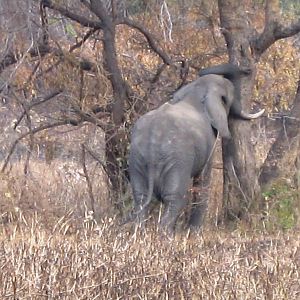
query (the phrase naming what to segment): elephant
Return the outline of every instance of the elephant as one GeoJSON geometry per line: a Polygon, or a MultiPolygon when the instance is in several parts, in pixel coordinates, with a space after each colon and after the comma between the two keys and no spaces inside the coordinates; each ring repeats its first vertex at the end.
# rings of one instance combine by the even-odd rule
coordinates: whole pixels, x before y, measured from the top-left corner
{"type": "MultiPolygon", "coordinates": [[[[133,194],[134,206],[132,217],[142,223],[146,220],[153,195],[164,203],[165,207],[160,223],[163,230],[169,233],[174,233],[176,222],[187,203],[187,193],[191,179],[209,171],[211,158],[217,136],[229,139],[231,135],[228,126],[228,119],[229,115],[246,120],[258,118],[264,113],[264,109],[254,114],[245,113],[241,108],[240,95],[240,77],[249,73],[232,64],[225,64],[201,70],[197,79],[179,89],[168,102],[140,117],[132,128],[130,150],[128,161],[128,171],[133,194]]],[[[207,205],[200,207],[194,206],[189,223],[190,228],[200,228],[203,222],[203,218],[207,205]]]]}

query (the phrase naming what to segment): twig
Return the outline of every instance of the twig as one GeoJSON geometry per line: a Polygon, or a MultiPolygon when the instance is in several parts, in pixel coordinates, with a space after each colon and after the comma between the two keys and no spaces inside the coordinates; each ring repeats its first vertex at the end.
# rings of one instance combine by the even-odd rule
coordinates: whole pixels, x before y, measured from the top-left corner
{"type": "Polygon", "coordinates": [[[74,126],[77,126],[81,121],[82,120],[71,119],[67,119],[65,120],[59,121],[55,123],[49,124],[48,124],[32,129],[31,132],[27,132],[23,134],[16,139],[12,145],[8,154],[4,161],[3,165],[1,169],[1,172],[4,172],[14,151],[16,147],[19,142],[30,134],[35,134],[44,130],[56,127],[70,124],[74,126]]]}
{"type": "Polygon", "coordinates": [[[82,144],[82,164],[83,170],[87,185],[88,189],[88,191],[91,203],[91,207],[94,214],[95,212],[95,200],[92,188],[92,184],[89,176],[86,164],[86,151],[85,146],[86,145],[82,144]]]}
{"type": "Polygon", "coordinates": [[[102,22],[92,20],[84,17],[73,12],[53,1],[49,0],[43,0],[41,1],[43,5],[43,6],[53,10],[57,11],[64,16],[80,24],[85,27],[88,27],[96,29],[102,29],[102,22]]]}
{"type": "Polygon", "coordinates": [[[31,81],[38,69],[41,63],[42,58],[41,58],[34,67],[31,73],[26,81],[24,85],[26,87],[31,81]]]}
{"type": "MultiPolygon", "coordinates": [[[[51,92],[49,95],[47,95],[44,97],[45,98],[39,101],[33,101],[30,105],[23,103],[25,104],[22,104],[24,111],[16,122],[13,128],[15,130],[22,120],[26,113],[26,111],[28,111],[34,107],[35,106],[39,105],[48,101],[55,97],[61,93],[62,93],[62,89],[51,92]]],[[[16,95],[15,96],[17,99],[16,95]]]]}
{"type": "Polygon", "coordinates": [[[87,39],[93,34],[97,31],[99,30],[97,29],[94,28],[90,29],[80,41],[72,46],[69,51],[69,52],[73,52],[76,49],[82,46],[87,39]]]}
{"type": "Polygon", "coordinates": [[[19,98],[15,93],[16,92],[12,91],[13,94],[16,99],[20,104],[23,107],[24,111],[23,115],[26,115],[26,123],[29,131],[30,141],[29,150],[27,150],[27,154],[24,167],[24,174],[27,174],[28,172],[28,168],[31,155],[33,150],[34,144],[34,136],[32,133],[32,125],[31,121],[30,112],[28,108],[26,103],[19,98]]]}
{"type": "Polygon", "coordinates": [[[48,45],[49,43],[49,39],[48,24],[48,20],[46,10],[41,0],[40,5],[40,13],[42,28],[42,36],[43,44],[48,45]]]}
{"type": "Polygon", "coordinates": [[[120,18],[122,19],[118,19],[118,23],[116,24],[123,24],[138,30],[139,32],[143,34],[152,50],[160,56],[164,63],[168,65],[172,65],[173,63],[171,59],[169,57],[163,50],[158,47],[156,42],[154,38],[150,32],[145,28],[141,25],[134,21],[127,18],[120,18]]]}
{"type": "Polygon", "coordinates": [[[248,198],[244,192],[242,188],[241,183],[237,174],[236,175],[236,171],[233,163],[232,158],[230,158],[230,164],[232,171],[233,174],[236,180],[236,185],[244,199],[244,203],[246,204],[247,202],[248,204],[247,210],[249,207],[251,202],[250,202],[248,198]]]}
{"type": "Polygon", "coordinates": [[[164,39],[167,40],[166,38],[165,25],[166,23],[166,27],[168,31],[168,37],[171,43],[172,42],[173,44],[172,35],[172,30],[173,24],[171,18],[171,17],[166,1],[163,1],[162,5],[161,6],[160,16],[161,22],[161,26],[163,31],[164,39]],[[164,14],[166,15],[167,22],[165,21],[164,14]]]}
{"type": "Polygon", "coordinates": [[[87,146],[86,145],[84,146],[87,153],[98,162],[101,166],[105,168],[106,166],[106,162],[100,159],[96,153],[87,146]]]}

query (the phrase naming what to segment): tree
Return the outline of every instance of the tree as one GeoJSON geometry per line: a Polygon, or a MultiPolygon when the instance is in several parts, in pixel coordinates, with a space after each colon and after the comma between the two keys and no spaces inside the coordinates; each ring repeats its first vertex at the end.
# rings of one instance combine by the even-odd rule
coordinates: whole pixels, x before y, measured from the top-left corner
{"type": "MultiPolygon", "coordinates": [[[[162,62],[151,80],[150,86],[156,82],[166,65],[174,65],[174,61],[164,52],[150,32],[142,25],[127,17],[115,1],[83,1],[77,3],[66,1],[60,3],[56,1],[46,0],[40,2],[41,27],[37,29],[42,33],[42,38],[32,40],[32,44],[27,49],[23,49],[17,53],[14,48],[6,53],[0,63],[0,72],[11,66],[29,57],[39,59],[30,77],[33,78],[40,66],[43,59],[51,56],[57,60],[54,64],[50,65],[46,71],[42,71],[43,76],[63,62],[72,66],[72,76],[77,77],[80,85],[78,97],[75,101],[67,101],[70,108],[67,114],[60,114],[59,121],[46,124],[36,127],[29,125],[29,132],[22,135],[14,142],[1,170],[6,168],[11,155],[20,140],[49,128],[68,124],[77,126],[84,122],[90,122],[102,128],[105,132],[106,150],[106,161],[105,168],[111,183],[112,198],[116,200],[119,192],[123,189],[121,178],[124,174],[124,158],[126,154],[128,142],[127,138],[128,132],[126,126],[129,119],[136,115],[132,110],[140,113],[146,109],[145,101],[140,101],[124,78],[119,64],[116,46],[116,39],[117,28],[125,26],[137,31],[143,36],[151,50],[159,57],[162,62]],[[101,75],[109,80],[112,96],[109,102],[102,105],[96,105],[88,110],[83,107],[83,92],[85,88],[85,72],[97,73],[99,69],[103,70],[101,75]],[[70,20],[74,23],[69,24],[69,28],[74,28],[73,24],[78,24],[82,28],[88,28],[86,33],[72,45],[74,38],[66,40],[59,47],[59,42],[55,41],[54,35],[49,30],[49,18],[57,16],[61,15],[64,20],[70,20]],[[95,44],[102,53],[102,61],[103,65],[99,66],[95,61],[83,57],[77,50],[88,40],[94,40],[95,44]],[[65,51],[68,46],[70,51],[65,51]],[[101,118],[105,119],[102,123],[101,118]]],[[[19,125],[25,115],[31,121],[29,112],[32,108],[48,101],[65,90],[60,88],[45,96],[40,102],[35,100],[23,106],[24,112],[18,121],[15,127],[19,125]]]]}
{"type": "MultiPolygon", "coordinates": [[[[242,94],[243,104],[248,109],[250,106],[256,71],[256,67],[255,63],[259,60],[261,56],[275,41],[294,35],[300,31],[300,20],[285,26],[280,23],[280,8],[279,1],[275,0],[266,1],[265,12],[265,23],[263,31],[259,33],[251,26],[247,14],[248,9],[251,10],[249,3],[241,5],[239,2],[232,0],[228,1],[218,0],[219,7],[221,28],[227,44],[230,61],[239,65],[244,68],[248,68],[252,71],[242,84],[242,94]]],[[[248,129],[249,125],[243,122],[232,122],[230,126],[233,137],[233,139],[227,142],[223,142],[224,176],[224,205],[227,218],[236,218],[245,215],[249,208],[254,206],[260,202],[260,198],[261,192],[258,177],[259,172],[256,166],[253,147],[249,138],[248,129]]]]}
{"type": "MultiPolygon", "coordinates": [[[[294,158],[294,164],[291,164],[291,168],[293,165],[298,169],[297,163],[299,163],[300,147],[300,121],[299,117],[300,115],[300,80],[298,81],[298,87],[293,105],[289,115],[284,117],[284,125],[279,132],[277,137],[271,148],[268,153],[268,155],[261,169],[259,177],[259,183],[262,188],[266,188],[273,180],[283,176],[286,168],[283,167],[283,163],[285,156],[289,153],[295,153],[294,158]]],[[[298,172],[296,172],[295,176],[299,176],[298,172]]]]}
{"type": "MultiPolygon", "coordinates": [[[[218,23],[213,2],[204,6],[191,0],[187,10],[187,2],[177,1],[138,1],[124,9],[124,1],[63,1],[43,0],[38,2],[30,0],[25,1],[3,1],[1,8],[8,4],[12,11],[20,7],[25,18],[15,18],[18,24],[11,23],[9,15],[0,21],[8,31],[0,38],[8,46],[1,51],[0,74],[7,78],[11,78],[16,74],[14,81],[6,80],[1,86],[1,96],[14,100],[20,110],[14,129],[18,129],[25,124],[28,130],[16,139],[7,155],[2,170],[6,169],[9,159],[20,141],[29,139],[32,146],[35,135],[51,128],[64,125],[80,127],[84,123],[89,122],[102,129],[105,134],[106,164],[93,153],[89,153],[104,166],[110,180],[114,202],[118,197],[117,193],[122,193],[128,142],[128,129],[140,114],[166,101],[171,93],[195,76],[200,68],[210,63],[218,63],[225,60],[226,49],[223,40],[219,35],[218,23]],[[46,122],[37,122],[32,113],[41,105],[50,105],[56,101],[63,109],[49,112],[46,122]],[[135,70],[137,59],[151,61],[152,65],[142,76],[135,70]],[[18,27],[27,29],[20,38],[16,32],[18,27]],[[130,63],[124,64],[124,56],[131,57],[130,63]],[[129,50],[123,45],[127,42],[134,47],[129,50]],[[137,23],[135,14],[145,19],[137,23]],[[148,8],[153,8],[150,14],[148,8]],[[159,21],[162,25],[157,27],[159,21]]],[[[235,1],[219,1],[220,28],[225,38],[230,61],[240,65],[243,69],[252,70],[242,83],[242,92],[243,104],[249,111],[256,72],[256,64],[262,55],[276,40],[290,36],[299,32],[299,21],[284,27],[280,23],[279,1],[268,1],[265,10],[265,27],[260,34],[251,24],[251,0],[242,5],[235,1]]],[[[256,165],[252,142],[248,135],[250,123],[234,121],[230,124],[233,140],[223,143],[224,175],[224,205],[227,217],[234,218],[243,216],[251,206],[255,206],[261,194],[259,171],[256,165]]],[[[141,69],[145,69],[145,64],[140,63],[141,69]]],[[[28,151],[27,163],[32,152],[28,151]]]]}

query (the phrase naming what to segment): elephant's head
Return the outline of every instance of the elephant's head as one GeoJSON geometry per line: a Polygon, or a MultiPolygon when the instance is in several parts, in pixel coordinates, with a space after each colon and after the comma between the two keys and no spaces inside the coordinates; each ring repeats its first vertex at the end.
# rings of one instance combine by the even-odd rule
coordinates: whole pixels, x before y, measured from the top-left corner
{"type": "Polygon", "coordinates": [[[265,110],[263,109],[257,113],[252,114],[244,112],[242,108],[241,101],[241,76],[245,76],[250,74],[250,69],[244,70],[240,69],[238,66],[228,63],[229,64],[224,64],[207,68],[200,70],[199,75],[200,77],[205,75],[212,74],[221,75],[225,78],[231,81],[234,87],[234,100],[231,105],[230,110],[230,114],[236,117],[246,120],[255,119],[259,117],[263,114],[265,110]]]}
{"type": "Polygon", "coordinates": [[[218,131],[221,137],[226,138],[230,138],[231,136],[228,126],[228,116],[231,110],[232,105],[234,105],[234,89],[233,85],[229,80],[225,79],[220,76],[212,75],[208,75],[198,79],[201,83],[200,87],[206,93],[201,97],[205,114],[209,120],[213,128],[218,131]]]}

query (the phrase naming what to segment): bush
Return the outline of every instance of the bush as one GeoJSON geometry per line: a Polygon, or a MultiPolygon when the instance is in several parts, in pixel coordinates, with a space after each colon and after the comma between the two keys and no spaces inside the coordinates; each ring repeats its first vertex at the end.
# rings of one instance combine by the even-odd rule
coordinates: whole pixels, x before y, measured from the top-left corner
{"type": "Polygon", "coordinates": [[[283,183],[274,183],[267,191],[262,194],[265,200],[265,206],[266,210],[265,212],[267,216],[265,224],[269,229],[277,229],[286,230],[294,228],[297,225],[299,209],[298,198],[298,194],[297,190],[283,183]]]}

